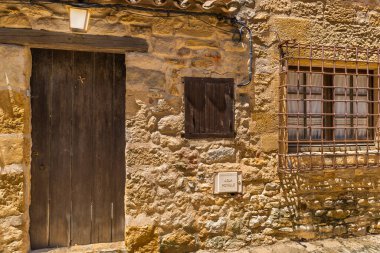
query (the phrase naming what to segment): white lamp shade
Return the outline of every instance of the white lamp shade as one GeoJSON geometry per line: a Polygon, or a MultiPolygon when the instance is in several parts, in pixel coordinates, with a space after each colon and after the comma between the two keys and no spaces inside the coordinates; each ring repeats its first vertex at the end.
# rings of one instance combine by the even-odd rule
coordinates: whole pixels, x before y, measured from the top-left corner
{"type": "Polygon", "coordinates": [[[90,12],[86,9],[83,9],[71,7],[69,8],[70,18],[70,29],[73,31],[86,32],[88,28],[88,25],[90,16],[90,12]]]}

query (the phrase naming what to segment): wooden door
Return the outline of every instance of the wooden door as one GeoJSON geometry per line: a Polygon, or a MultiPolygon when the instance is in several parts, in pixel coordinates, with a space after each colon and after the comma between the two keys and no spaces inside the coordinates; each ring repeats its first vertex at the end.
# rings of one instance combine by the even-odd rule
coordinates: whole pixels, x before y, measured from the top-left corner
{"type": "Polygon", "coordinates": [[[125,73],[124,55],[56,50],[32,49],[33,62],[31,84],[32,120],[32,176],[30,216],[31,221],[30,228],[31,248],[35,249],[124,240],[124,214],[125,160],[124,156],[125,140],[125,73]]]}

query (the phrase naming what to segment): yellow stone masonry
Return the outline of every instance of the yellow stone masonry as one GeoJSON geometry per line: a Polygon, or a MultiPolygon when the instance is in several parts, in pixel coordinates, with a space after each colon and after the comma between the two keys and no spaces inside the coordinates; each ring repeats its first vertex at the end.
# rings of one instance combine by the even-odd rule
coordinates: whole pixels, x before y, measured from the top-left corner
{"type": "MultiPolygon", "coordinates": [[[[379,169],[322,170],[292,174],[281,174],[277,172],[279,56],[278,45],[281,40],[292,39],[306,43],[371,47],[379,47],[379,31],[380,9],[363,1],[321,1],[257,0],[255,5],[250,0],[238,15],[246,19],[253,31],[255,58],[255,74],[253,84],[243,88],[236,88],[235,101],[235,123],[236,139],[191,140],[180,137],[184,130],[183,84],[181,78],[185,76],[202,77],[228,77],[240,82],[247,77],[247,43],[237,43],[232,40],[232,35],[208,25],[194,17],[149,18],[121,10],[94,9],[88,33],[121,36],[128,35],[146,39],[149,45],[148,53],[126,53],[126,175],[125,204],[126,222],[125,251],[130,252],[191,252],[199,249],[230,250],[291,239],[308,240],[340,236],[362,235],[380,232],[380,178],[379,169]],[[243,171],[243,195],[213,195],[212,184],[215,171],[243,171]]],[[[0,252],[9,253],[29,251],[30,156],[31,140],[29,84],[31,69],[31,53],[28,47],[0,44],[0,252]]],[[[0,4],[0,26],[64,32],[69,32],[67,10],[61,5],[0,4]]],[[[224,29],[233,29],[215,18],[198,17],[203,20],[224,29]]]]}

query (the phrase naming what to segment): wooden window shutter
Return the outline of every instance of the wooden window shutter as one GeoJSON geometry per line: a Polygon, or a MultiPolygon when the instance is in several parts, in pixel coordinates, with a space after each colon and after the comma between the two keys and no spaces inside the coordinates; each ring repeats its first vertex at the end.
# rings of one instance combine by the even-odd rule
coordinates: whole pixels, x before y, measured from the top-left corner
{"type": "Polygon", "coordinates": [[[206,78],[184,77],[185,89],[185,137],[190,138],[223,138],[234,137],[234,80],[230,78],[206,78]]]}

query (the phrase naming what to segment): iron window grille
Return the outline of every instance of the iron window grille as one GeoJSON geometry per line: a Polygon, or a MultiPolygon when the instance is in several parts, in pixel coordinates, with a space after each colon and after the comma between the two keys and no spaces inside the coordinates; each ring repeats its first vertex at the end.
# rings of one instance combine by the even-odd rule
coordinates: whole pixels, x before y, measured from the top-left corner
{"type": "Polygon", "coordinates": [[[280,47],[279,124],[279,171],[291,171],[348,168],[367,168],[379,166],[380,147],[378,134],[379,126],[379,96],[380,50],[375,49],[354,48],[331,46],[298,44],[294,42],[284,42],[280,47]]]}

